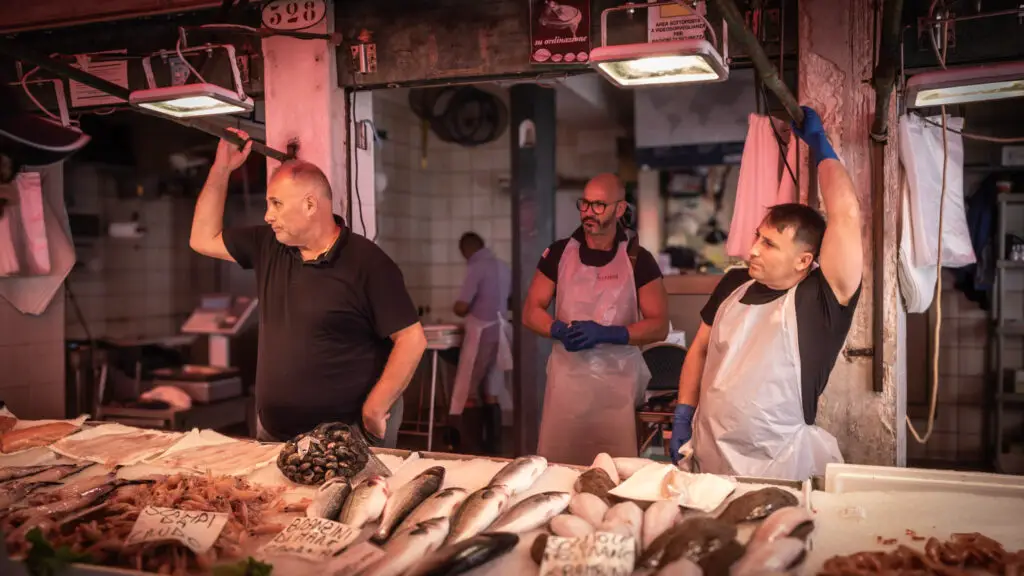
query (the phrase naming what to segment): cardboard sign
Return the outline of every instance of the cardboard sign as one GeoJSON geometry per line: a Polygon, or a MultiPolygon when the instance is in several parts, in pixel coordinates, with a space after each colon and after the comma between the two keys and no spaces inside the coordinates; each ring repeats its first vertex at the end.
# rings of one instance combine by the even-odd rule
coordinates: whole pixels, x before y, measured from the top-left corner
{"type": "Polygon", "coordinates": [[[565,538],[553,536],[548,538],[540,571],[541,576],[556,576],[582,574],[590,576],[629,576],[633,571],[635,563],[635,545],[634,538],[611,533],[596,532],[581,538],[565,538]]]}
{"type": "Polygon", "coordinates": [[[359,536],[359,531],[348,525],[321,518],[300,517],[293,520],[291,524],[260,549],[262,556],[286,555],[297,556],[312,560],[320,561],[330,558],[345,548],[359,536]]]}
{"type": "Polygon", "coordinates": [[[228,515],[223,513],[191,511],[148,506],[141,511],[137,520],[126,540],[126,545],[148,542],[165,541],[171,540],[180,542],[197,554],[202,554],[212,547],[228,520],[228,515]]]}
{"type": "Polygon", "coordinates": [[[325,572],[329,576],[346,576],[358,573],[367,567],[376,562],[385,555],[384,551],[379,547],[367,542],[363,542],[347,550],[341,554],[330,563],[325,572]]]}

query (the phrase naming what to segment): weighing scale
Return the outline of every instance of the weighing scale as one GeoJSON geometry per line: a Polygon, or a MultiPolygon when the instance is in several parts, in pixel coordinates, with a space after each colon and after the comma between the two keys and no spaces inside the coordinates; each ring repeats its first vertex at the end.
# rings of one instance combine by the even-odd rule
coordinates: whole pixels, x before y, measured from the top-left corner
{"type": "Polygon", "coordinates": [[[243,388],[239,371],[231,365],[230,345],[231,339],[245,329],[257,306],[258,299],[247,296],[236,296],[228,294],[202,295],[199,307],[193,311],[182,327],[182,333],[209,336],[209,366],[190,365],[154,371],[154,385],[169,385],[183,389],[196,403],[209,403],[242,396],[243,388]]]}

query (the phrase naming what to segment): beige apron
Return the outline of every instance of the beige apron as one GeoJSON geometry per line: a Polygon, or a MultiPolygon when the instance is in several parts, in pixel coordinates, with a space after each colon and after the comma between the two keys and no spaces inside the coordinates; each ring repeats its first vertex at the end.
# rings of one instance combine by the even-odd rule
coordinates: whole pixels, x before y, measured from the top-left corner
{"type": "MultiPolygon", "coordinates": [[[[560,342],[555,341],[547,366],[547,380],[537,453],[556,463],[590,465],[597,454],[605,451],[614,457],[637,456],[637,445],[635,410],[636,401],[652,377],[638,347],[602,344],[590,350],[569,353],[560,342]]],[[[629,326],[638,320],[637,296],[633,270],[627,252],[627,242],[620,243],[612,262],[602,267],[586,266],[580,261],[578,240],[570,238],[559,263],[556,292],[556,318],[566,323],[589,320],[605,325],[629,326]]]]}
{"type": "Polygon", "coordinates": [[[489,322],[478,319],[470,315],[465,318],[464,332],[452,395],[452,400],[449,414],[458,416],[462,413],[470,393],[478,387],[483,378],[500,380],[498,399],[503,411],[512,411],[512,398],[504,384],[504,372],[512,370],[512,354],[509,335],[510,325],[499,312],[496,320],[489,322]],[[490,349],[484,354],[480,354],[480,345],[485,332],[491,330],[496,330],[497,344],[496,351],[490,349]]]}
{"type": "Polygon", "coordinates": [[[804,421],[794,287],[775,301],[760,305],[745,305],[740,300],[755,281],[751,280],[732,293],[721,305],[714,320],[693,428],[693,458],[696,471],[716,474],[799,480],[824,473],[826,463],[843,461],[836,439],[825,430],[804,421]]]}

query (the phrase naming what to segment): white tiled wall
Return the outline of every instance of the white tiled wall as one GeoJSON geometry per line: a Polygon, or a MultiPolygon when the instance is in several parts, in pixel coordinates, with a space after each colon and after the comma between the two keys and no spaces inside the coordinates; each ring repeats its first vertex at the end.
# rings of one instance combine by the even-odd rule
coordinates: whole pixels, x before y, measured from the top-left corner
{"type": "MultiPolygon", "coordinates": [[[[499,178],[506,179],[510,174],[509,130],[492,143],[471,148],[440,141],[431,131],[426,146],[426,166],[422,166],[421,123],[409,107],[407,89],[374,91],[374,121],[378,129],[386,133],[386,139],[375,155],[376,169],[387,175],[387,188],[376,195],[378,242],[401,267],[415,304],[430,309],[424,316],[425,322],[454,321],[451,310],[465,273],[465,263],[458,249],[457,240],[465,231],[477,232],[500,259],[512,262],[511,198],[509,191],[499,186],[499,178]]],[[[621,135],[619,130],[608,128],[581,129],[559,124],[557,134],[557,172],[561,177],[584,178],[616,169],[616,137],[621,135]]],[[[496,86],[483,88],[499,95],[507,102],[507,91],[496,86]]],[[[580,191],[564,191],[578,196],[580,191]]]]}

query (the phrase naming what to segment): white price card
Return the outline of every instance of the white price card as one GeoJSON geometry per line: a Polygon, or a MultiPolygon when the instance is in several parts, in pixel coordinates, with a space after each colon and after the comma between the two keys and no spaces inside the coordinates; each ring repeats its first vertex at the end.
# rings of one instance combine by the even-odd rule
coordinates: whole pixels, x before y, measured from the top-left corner
{"type": "Polygon", "coordinates": [[[328,576],[347,576],[360,573],[364,569],[381,559],[385,554],[381,548],[369,542],[363,542],[348,549],[334,559],[328,566],[325,572],[328,576]]]}
{"type": "Polygon", "coordinates": [[[633,572],[635,561],[635,543],[633,538],[612,533],[596,532],[580,538],[565,538],[553,536],[548,538],[540,571],[541,576],[549,576],[575,574],[586,574],[590,576],[629,576],[633,572]]]}
{"type": "Polygon", "coordinates": [[[320,561],[330,558],[345,548],[359,536],[360,531],[348,525],[321,518],[298,517],[268,543],[261,548],[260,554],[266,557],[281,555],[299,556],[307,559],[320,561]]]}
{"type": "Polygon", "coordinates": [[[126,545],[130,545],[145,542],[166,541],[171,540],[180,542],[197,554],[202,554],[212,547],[228,520],[228,514],[222,513],[191,511],[147,506],[141,512],[126,540],[126,545]]]}

